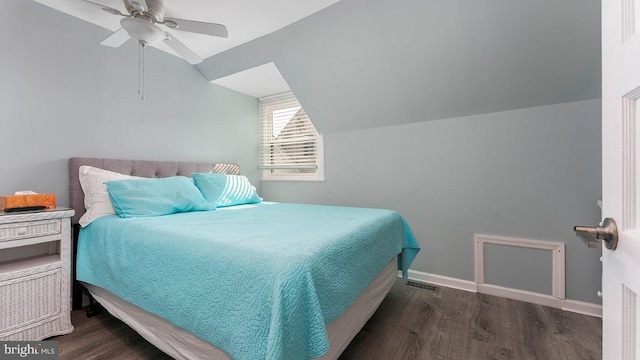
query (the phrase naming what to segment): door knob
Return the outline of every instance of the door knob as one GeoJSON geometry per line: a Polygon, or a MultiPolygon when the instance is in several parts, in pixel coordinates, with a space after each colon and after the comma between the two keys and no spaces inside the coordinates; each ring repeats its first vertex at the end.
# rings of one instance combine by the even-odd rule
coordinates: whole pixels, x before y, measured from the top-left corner
{"type": "Polygon", "coordinates": [[[601,226],[592,227],[580,226],[574,226],[574,233],[583,240],[588,247],[593,248],[601,248],[601,244],[599,240],[603,240],[607,249],[613,250],[617,247],[618,237],[618,232],[616,222],[611,218],[605,218],[601,226]]]}

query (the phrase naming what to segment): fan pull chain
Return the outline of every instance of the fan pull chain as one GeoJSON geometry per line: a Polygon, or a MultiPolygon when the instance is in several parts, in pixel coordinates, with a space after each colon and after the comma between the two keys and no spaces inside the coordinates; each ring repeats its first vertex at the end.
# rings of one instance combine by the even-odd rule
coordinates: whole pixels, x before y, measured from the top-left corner
{"type": "Polygon", "coordinates": [[[138,79],[138,94],[141,94],[141,66],[142,48],[142,43],[139,43],[139,49],[138,53],[139,57],[138,62],[138,72],[139,70],[138,79]]]}
{"type": "Polygon", "coordinates": [[[143,101],[145,100],[144,89],[144,52],[145,45],[141,42],[140,41],[139,54],[139,76],[138,81],[139,79],[139,85],[138,94],[140,94],[143,101]]]}
{"type": "Polygon", "coordinates": [[[145,47],[143,43],[142,48],[142,71],[141,69],[142,75],[141,73],[142,81],[142,99],[144,102],[145,98],[145,50],[144,52],[145,47]]]}

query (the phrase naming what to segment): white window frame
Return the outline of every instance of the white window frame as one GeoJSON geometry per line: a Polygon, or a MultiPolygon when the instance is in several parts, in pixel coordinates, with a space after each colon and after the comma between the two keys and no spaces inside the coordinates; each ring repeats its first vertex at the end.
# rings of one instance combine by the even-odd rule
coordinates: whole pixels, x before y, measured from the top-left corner
{"type": "Polygon", "coordinates": [[[317,146],[317,169],[316,173],[283,174],[274,174],[268,169],[262,169],[262,181],[316,181],[320,182],[325,181],[324,168],[324,146],[323,135],[319,135],[317,146]]]}
{"type": "MultiPolygon", "coordinates": [[[[324,139],[322,134],[318,134],[317,142],[316,163],[317,167],[315,173],[290,173],[284,174],[272,173],[271,169],[262,169],[262,174],[261,181],[325,181],[324,162],[324,139]]],[[[260,128],[262,132],[263,122],[264,119],[262,114],[263,110],[263,106],[262,101],[265,97],[260,99],[260,128]]],[[[267,97],[266,98],[269,98],[281,96],[293,96],[293,94],[289,92],[280,94],[267,97]]],[[[262,133],[260,135],[259,153],[262,151],[262,133]]]]}

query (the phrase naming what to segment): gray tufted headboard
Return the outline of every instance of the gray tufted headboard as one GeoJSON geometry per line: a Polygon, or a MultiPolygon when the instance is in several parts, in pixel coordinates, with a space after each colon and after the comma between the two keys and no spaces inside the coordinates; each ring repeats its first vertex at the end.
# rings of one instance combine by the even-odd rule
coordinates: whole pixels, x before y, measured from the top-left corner
{"type": "Polygon", "coordinates": [[[75,210],[75,214],[72,220],[72,224],[77,224],[79,219],[85,213],[84,202],[84,195],[79,180],[79,167],[83,165],[87,165],[129,175],[144,177],[166,177],[179,175],[190,177],[193,172],[211,172],[229,174],[239,174],[239,165],[231,164],[199,163],[189,162],[151,161],[126,160],[93,158],[83,158],[75,157],[69,159],[70,205],[75,210]]]}

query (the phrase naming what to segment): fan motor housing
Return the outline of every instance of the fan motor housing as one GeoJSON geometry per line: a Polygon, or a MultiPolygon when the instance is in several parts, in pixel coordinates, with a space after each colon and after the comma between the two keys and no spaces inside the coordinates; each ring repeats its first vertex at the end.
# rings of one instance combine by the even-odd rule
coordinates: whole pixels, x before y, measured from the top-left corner
{"type": "Polygon", "coordinates": [[[165,0],[123,0],[126,8],[129,13],[133,15],[136,13],[142,13],[151,17],[154,18],[155,22],[162,22],[165,14],[165,7],[166,3],[165,0]],[[144,9],[145,3],[147,11],[141,11],[140,8],[144,9]]]}

